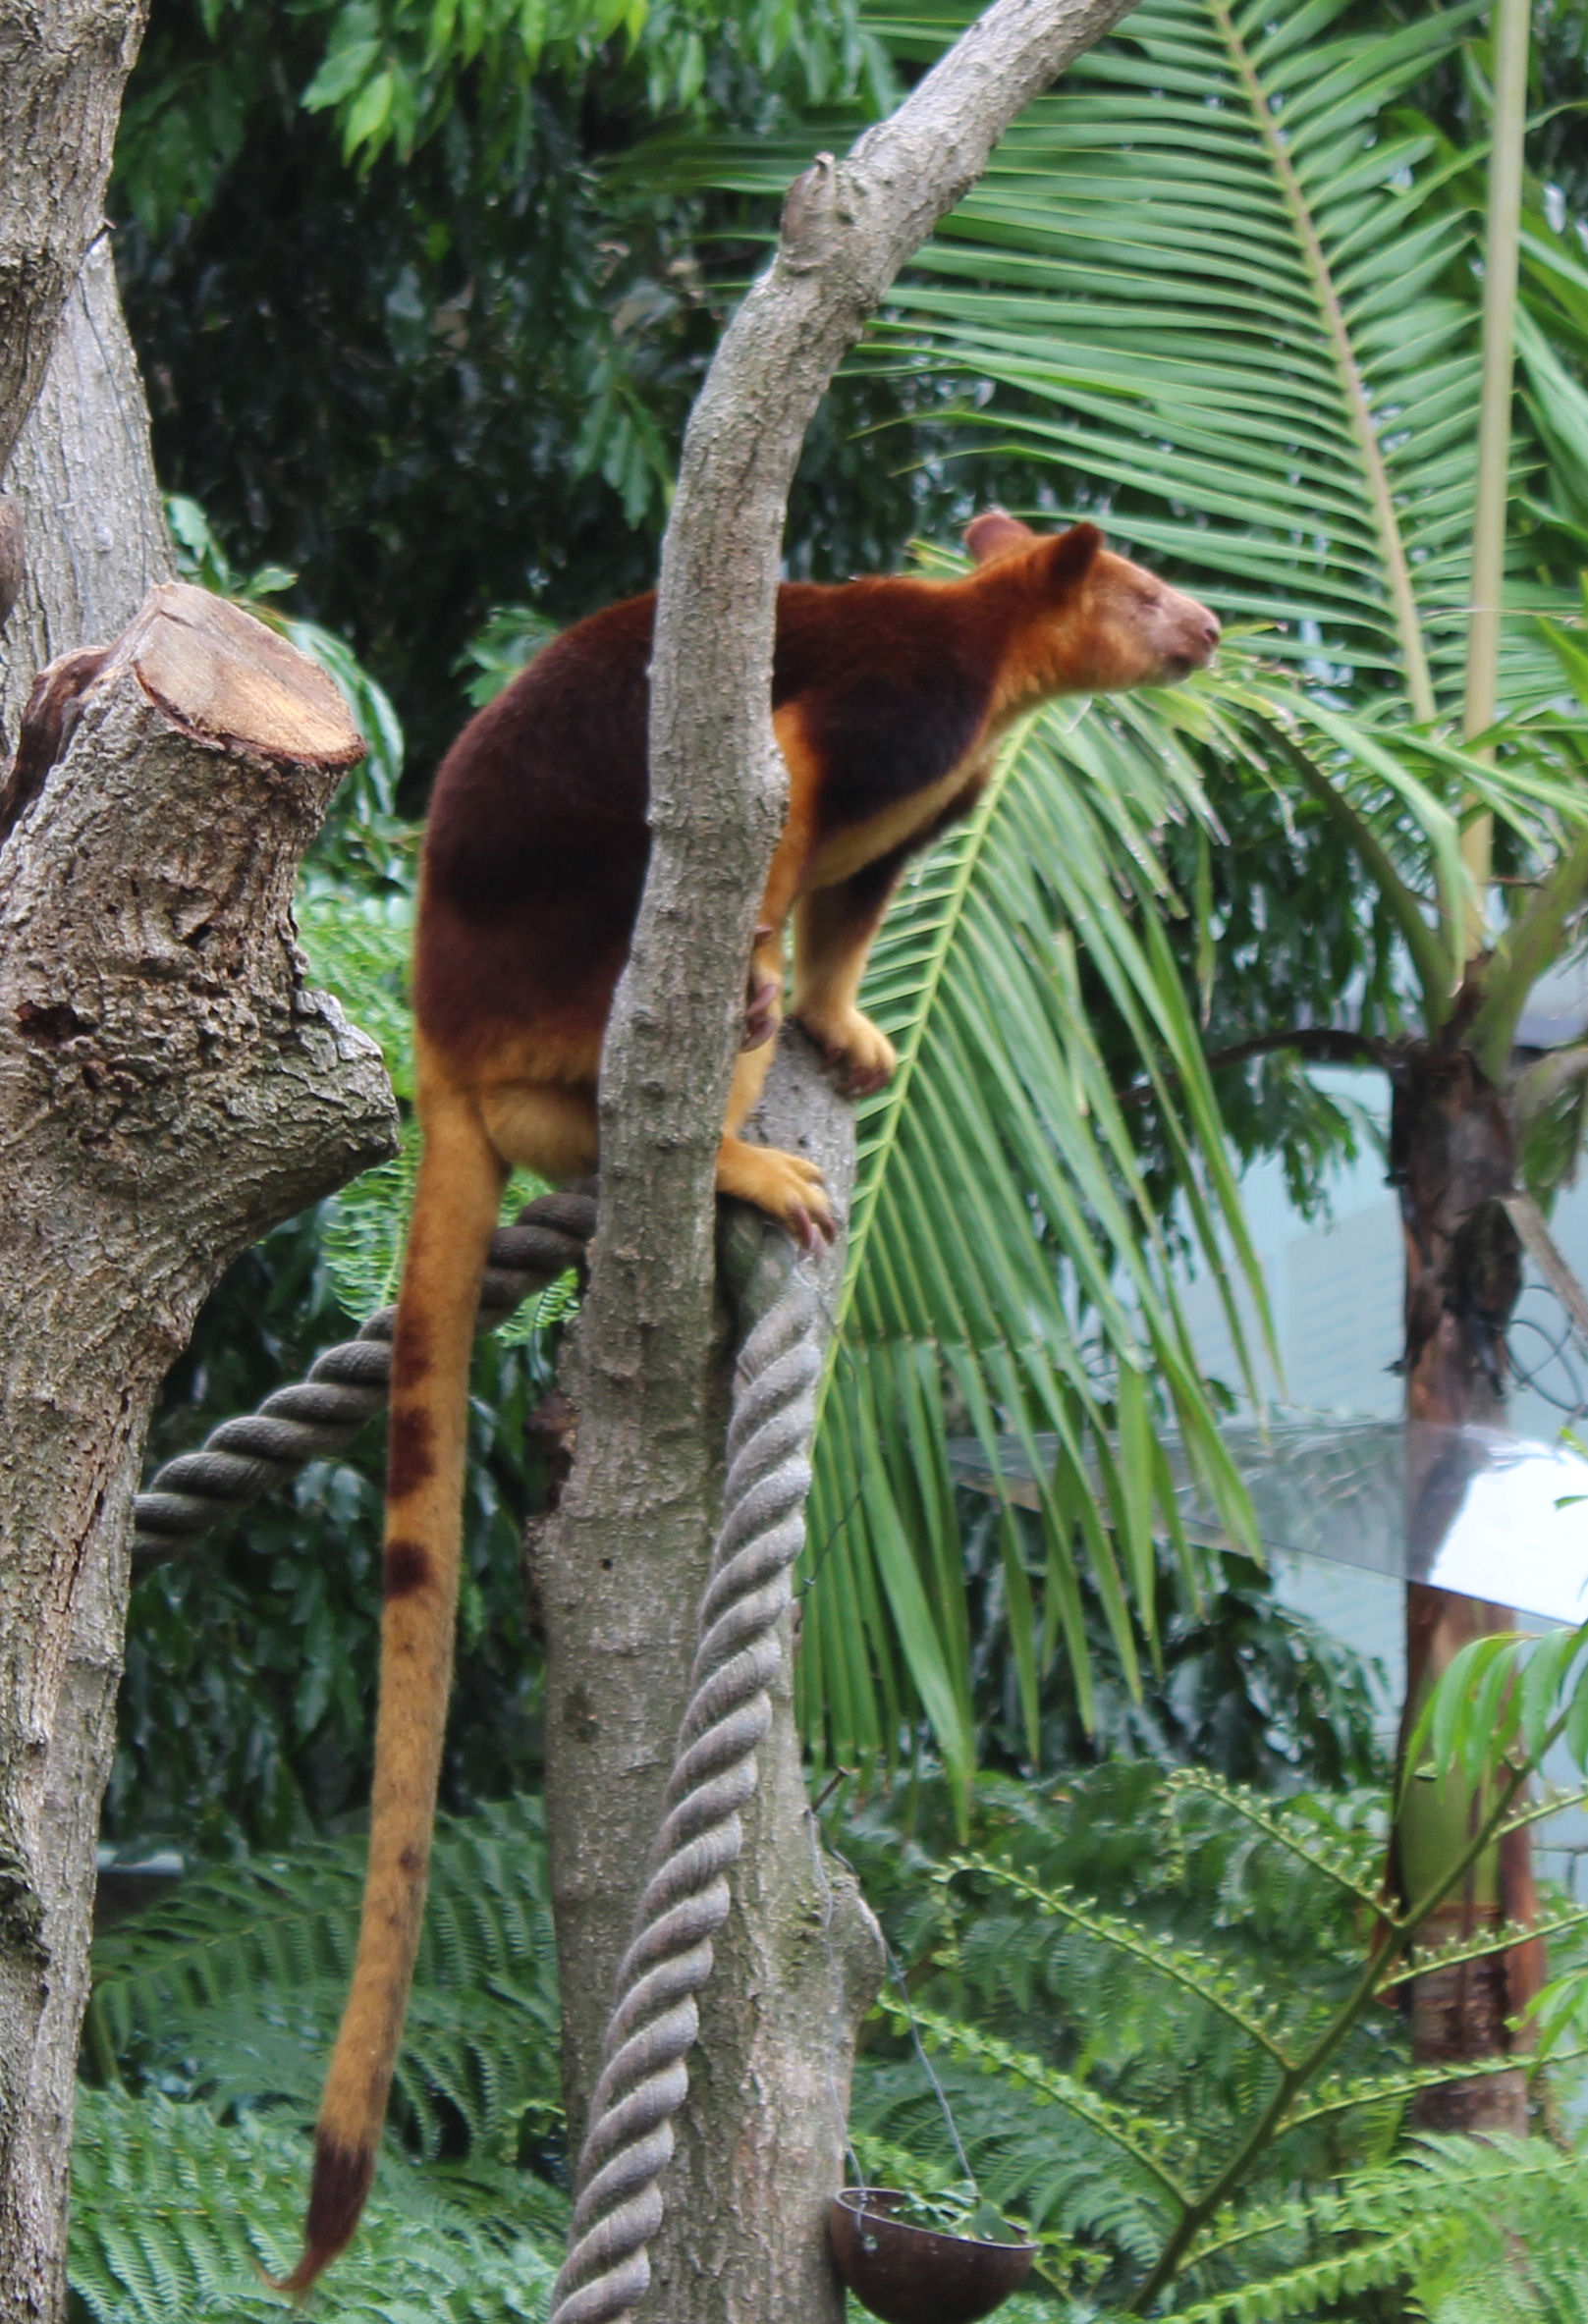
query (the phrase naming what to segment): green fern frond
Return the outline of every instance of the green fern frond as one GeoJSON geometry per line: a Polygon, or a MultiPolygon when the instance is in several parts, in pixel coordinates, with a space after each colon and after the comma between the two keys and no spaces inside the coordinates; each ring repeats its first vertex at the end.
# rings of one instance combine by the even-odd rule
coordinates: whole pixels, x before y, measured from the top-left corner
{"type": "Polygon", "coordinates": [[[1253,1989],[1248,1978],[1212,1955],[1162,1940],[1135,1922],[1098,1910],[1066,1890],[1045,1886],[1011,1866],[985,1858],[966,1856],[951,1859],[952,1869],[976,1873],[1026,1901],[1041,1918],[1061,1919],[1094,1942],[1123,1954],[1210,2007],[1262,2049],[1281,2068],[1291,2063],[1276,2028],[1281,2015],[1278,2003],[1254,2008],[1248,1999],[1253,1989]]]}
{"type": "MultiPolygon", "coordinates": [[[[83,2089],[79,2092],[69,2272],[72,2290],[97,2324],[280,2324],[282,2301],[260,2279],[287,2272],[301,2246],[301,2207],[309,2151],[304,2134],[269,2117],[249,2113],[224,2124],[203,2104],[179,2104],[156,2092],[136,2100],[121,2091],[83,2089]]],[[[413,2166],[388,2141],[356,2245],[338,2264],[334,2293],[336,2324],[537,2324],[545,2316],[559,2256],[561,2201],[525,2173],[499,2173],[487,2182],[413,2166]]]]}
{"type": "MultiPolygon", "coordinates": [[[[91,2030],[93,2053],[114,2058],[132,2084],[189,2091],[226,2110],[276,2100],[303,2119],[312,2113],[351,1972],[363,1871],[363,1842],[319,1843],[281,1860],[210,1868],[187,1881],[167,1904],[105,1935],[96,1949],[91,2030]]],[[[517,1800],[438,1823],[414,1996],[396,2081],[396,2116],[414,2147],[434,2156],[462,2128],[476,2158],[515,2152],[523,2123],[552,2124],[560,2117],[556,1970],[544,1863],[543,1814],[538,1801],[517,1800]]]]}
{"type": "Polygon", "coordinates": [[[1182,1768],[1171,1771],[1166,1780],[1166,1798],[1171,1805],[1192,1796],[1213,1800],[1363,1904],[1376,1908],[1382,1896],[1382,1876],[1374,1877],[1372,1867],[1382,1867],[1386,1820],[1380,1808],[1373,1827],[1363,1831],[1353,1846],[1340,1845],[1339,1800],[1330,1802],[1330,1821],[1323,1822],[1318,1803],[1304,1799],[1278,1805],[1206,1769],[1182,1768]],[[1329,1846],[1317,1836],[1322,1828],[1332,1831],[1336,1840],[1329,1846]]]}
{"type": "Polygon", "coordinates": [[[913,2027],[940,2042],[954,2055],[983,2071],[995,2072],[1013,2085],[1068,2110],[1126,2153],[1179,2204],[1189,2199],[1176,2173],[1181,2143],[1170,2126],[1150,2123],[1102,2097],[1069,2075],[1053,2068],[1030,2053],[930,2010],[917,2008],[912,2012],[885,1991],[875,2006],[903,2031],[913,2027]]]}
{"type": "Polygon", "coordinates": [[[1500,1954],[1533,1938],[1547,1941],[1588,1925],[1588,1907],[1542,1919],[1524,1925],[1506,1923],[1491,1924],[1481,1936],[1454,1939],[1445,1945],[1427,1949],[1413,1949],[1407,1960],[1383,1977],[1378,1989],[1382,1994],[1442,1969],[1500,1954]]]}
{"type": "Polygon", "coordinates": [[[1295,2317],[1315,2318],[1340,2299],[1402,2284],[1438,2240],[1438,2227],[1410,2222],[1336,2255],[1300,2264],[1246,2285],[1220,2292],[1163,2315],[1161,2324],[1278,2324],[1278,2320],[1295,2317]]]}
{"type": "MultiPolygon", "coordinates": [[[[1331,2076],[1314,2085],[1314,2095],[1285,2112],[1274,2134],[1280,2137],[1308,2124],[1364,2108],[1400,2108],[1404,2101],[1422,2090],[1502,2076],[1516,2071],[1517,2059],[1508,2052],[1495,2059],[1464,2061],[1459,2068],[1411,2069],[1351,2079],[1331,2076]]],[[[1585,2053],[1580,2050],[1561,2053],[1560,2064],[1570,2063],[1585,2053]]]]}

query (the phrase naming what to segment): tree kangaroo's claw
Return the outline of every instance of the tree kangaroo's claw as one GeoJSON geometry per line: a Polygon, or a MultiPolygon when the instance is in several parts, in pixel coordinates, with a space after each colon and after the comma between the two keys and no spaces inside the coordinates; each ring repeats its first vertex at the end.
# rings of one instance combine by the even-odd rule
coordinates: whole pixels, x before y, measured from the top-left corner
{"type": "Polygon", "coordinates": [[[740,1047],[741,1053],[755,1050],[773,1038],[779,1028],[781,990],[779,980],[768,973],[757,970],[753,962],[747,978],[743,1025],[740,1047]]]}

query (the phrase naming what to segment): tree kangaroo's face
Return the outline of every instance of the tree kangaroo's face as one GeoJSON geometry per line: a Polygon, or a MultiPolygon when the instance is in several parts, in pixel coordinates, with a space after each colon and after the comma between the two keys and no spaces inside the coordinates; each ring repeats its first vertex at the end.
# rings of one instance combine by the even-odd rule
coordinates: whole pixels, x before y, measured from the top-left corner
{"type": "Polygon", "coordinates": [[[1097,672],[1089,683],[1103,690],[1119,690],[1139,685],[1175,683],[1210,662],[1221,635],[1219,621],[1205,606],[1132,563],[1099,547],[1081,584],[1079,614],[1088,653],[1097,672]]]}
{"type": "Polygon", "coordinates": [[[1002,512],[992,510],[974,518],[964,537],[978,567],[996,567],[992,586],[1013,592],[1022,609],[1016,657],[1021,667],[1021,693],[1117,691],[1140,685],[1174,683],[1210,661],[1220,638],[1220,622],[1208,608],[1132,563],[1106,550],[1099,528],[1083,522],[1057,536],[1042,536],[1002,512]]]}

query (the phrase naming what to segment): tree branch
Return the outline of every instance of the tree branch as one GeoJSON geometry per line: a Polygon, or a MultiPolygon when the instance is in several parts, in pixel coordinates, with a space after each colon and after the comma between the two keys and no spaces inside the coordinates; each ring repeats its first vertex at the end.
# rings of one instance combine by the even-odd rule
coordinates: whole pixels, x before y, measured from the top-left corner
{"type": "MultiPolygon", "coordinates": [[[[1256,1056],[1290,1050],[1313,1061],[1367,1067],[1387,1067],[1393,1055],[1393,1045],[1347,1028],[1318,1027],[1293,1027],[1248,1038],[1205,1054],[1202,1062],[1210,1073],[1256,1056]]],[[[1133,1106],[1145,1103],[1153,1094],[1152,1085],[1142,1082],[1120,1093],[1120,1103],[1133,1106]]]]}
{"type": "Polygon", "coordinates": [[[61,311],[100,222],[123,88],[137,52],[146,14],[146,0],[0,0],[0,153],[5,156],[4,199],[0,203],[0,474],[4,471],[49,364],[61,311]]]}
{"type": "MultiPolygon", "coordinates": [[[[35,673],[70,650],[119,636],[156,584],[176,575],[151,456],[147,408],[119,298],[110,234],[95,238],[62,314],[48,369],[4,473],[5,488],[27,517],[26,550],[17,570],[18,601],[0,649],[0,736],[14,732],[35,673]]],[[[0,602],[4,599],[3,558],[0,554],[0,602]]]]}
{"type": "Polygon", "coordinates": [[[1421,900],[1400,877],[1387,848],[1368,823],[1284,730],[1271,720],[1259,719],[1256,723],[1290,765],[1305,789],[1335,820],[1377,887],[1408,948],[1421,990],[1425,1024],[1431,1036],[1450,1015],[1455,962],[1425,917],[1421,900]]]}

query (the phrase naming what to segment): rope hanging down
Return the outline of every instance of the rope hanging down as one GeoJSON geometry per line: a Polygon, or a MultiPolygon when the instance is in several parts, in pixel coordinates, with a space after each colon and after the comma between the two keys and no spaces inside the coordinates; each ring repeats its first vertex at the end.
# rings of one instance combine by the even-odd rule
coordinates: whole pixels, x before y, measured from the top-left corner
{"type": "Polygon", "coordinates": [[[730,1910],[727,1871],[742,1851],[739,1811],[756,1789],[756,1750],[771,1725],[770,1684],[780,1663],[779,1621],[791,1601],[791,1570],[802,1544],[819,1357],[817,1301],[809,1285],[796,1276],[745,1339],[736,1378],[723,1517],[699,1617],[700,1636],[658,1836],[603,2043],[603,2069],[591,2101],[591,2124],[578,2163],[568,2255],[555,2288],[548,2324],[613,2324],[636,2306],[650,2281],[647,2245],[662,2224],[659,2179],[674,2149],[672,2123],[688,2089],[684,2059],[699,2029],[696,1997],[713,1969],[712,1940],[730,1910]]]}
{"type": "MultiPolygon", "coordinates": [[[[227,1421],[212,1432],[200,1448],[167,1462],[135,1500],[134,1556],[143,1564],[171,1554],[261,1494],[285,1485],[312,1459],[341,1456],[361,1428],[388,1400],[394,1308],[387,1307],[365,1322],[355,1339],[331,1348],[315,1360],[305,1380],[271,1393],[254,1414],[227,1421]]],[[[475,1327],[481,1333],[496,1329],[529,1297],[573,1269],[582,1269],[597,1214],[592,1180],[586,1187],[536,1198],[492,1238],[475,1327]]]]}

